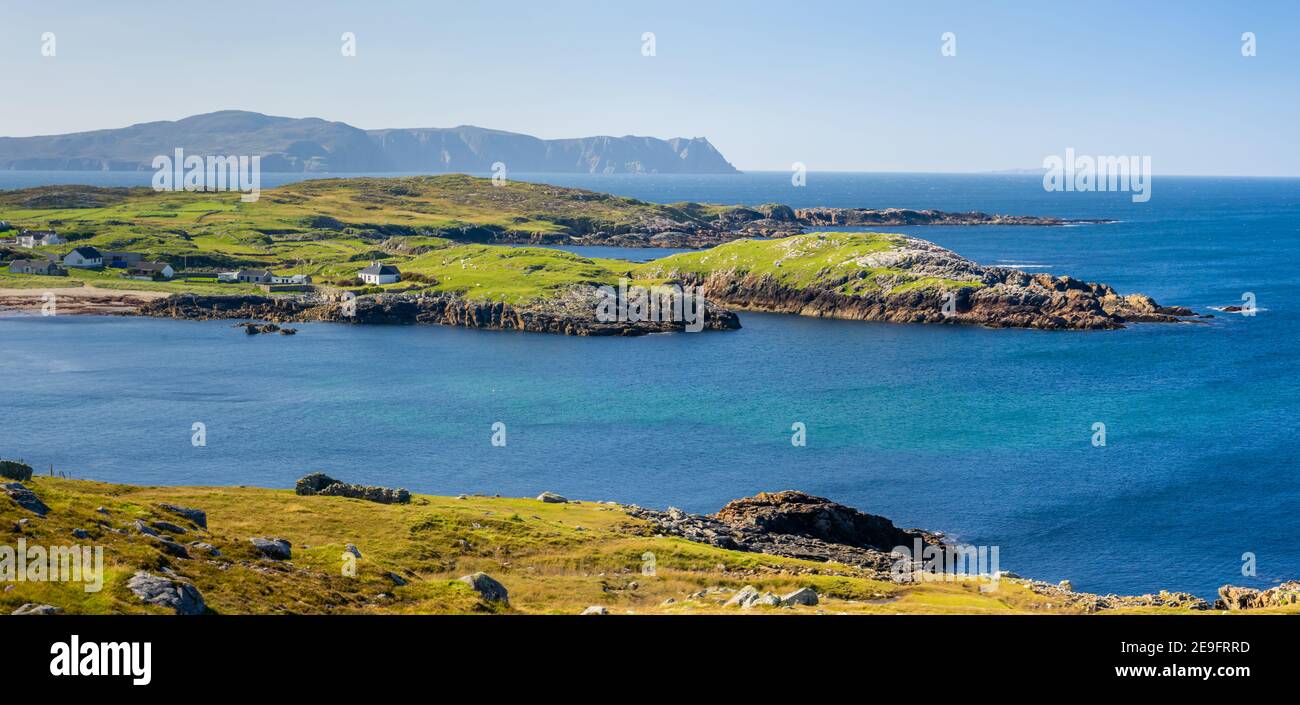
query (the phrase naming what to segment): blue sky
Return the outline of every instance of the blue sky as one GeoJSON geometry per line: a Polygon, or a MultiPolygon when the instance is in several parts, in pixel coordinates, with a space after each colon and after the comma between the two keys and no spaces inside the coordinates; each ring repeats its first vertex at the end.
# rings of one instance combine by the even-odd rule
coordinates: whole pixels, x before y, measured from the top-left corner
{"type": "Polygon", "coordinates": [[[125,125],[230,108],[339,120],[364,128],[478,125],[552,138],[594,135],[707,136],[738,168],[786,170],[797,160],[815,171],[977,171],[1032,167],[1072,146],[1080,154],[1150,154],[1156,173],[1300,176],[1300,2],[881,2],[567,2],[383,2],[20,2],[2,0],[0,13],[0,136],[50,134],[125,125]],[[340,34],[357,34],[357,57],[342,57],[340,34]],[[1241,33],[1257,34],[1257,56],[1241,56],[1241,33]],[[57,56],[41,57],[41,33],[55,33],[57,56]],[[655,32],[657,56],[641,56],[641,33],[655,32]],[[957,34],[957,56],[940,55],[943,32],[957,34]]]}

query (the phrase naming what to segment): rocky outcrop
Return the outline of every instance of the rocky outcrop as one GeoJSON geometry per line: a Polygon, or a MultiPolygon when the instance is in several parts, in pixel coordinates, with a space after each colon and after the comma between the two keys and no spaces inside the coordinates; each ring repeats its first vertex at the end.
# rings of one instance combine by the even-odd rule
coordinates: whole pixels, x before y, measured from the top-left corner
{"type": "Polygon", "coordinates": [[[859,275],[824,280],[804,287],[794,287],[769,275],[755,275],[744,271],[724,270],[703,274],[673,272],[684,286],[696,286],[710,300],[736,309],[796,314],[805,316],[904,323],[937,323],[1058,330],[1118,329],[1135,322],[1181,322],[1197,315],[1183,307],[1167,307],[1142,294],[1121,296],[1108,285],[1086,282],[1066,276],[1027,273],[1007,267],[985,267],[927,241],[902,236],[900,246],[861,257],[859,275]],[[907,276],[891,273],[904,270],[907,276]]]}
{"type": "Polygon", "coordinates": [[[929,543],[937,543],[936,537],[922,532],[899,529],[888,518],[863,513],[853,508],[798,491],[780,491],[730,501],[713,517],[739,530],[799,536],[834,544],[888,551],[900,545],[911,545],[916,538],[929,543]]]}
{"type": "Polygon", "coordinates": [[[890,554],[895,546],[911,545],[917,540],[933,545],[941,543],[940,535],[922,531],[901,529],[883,517],[866,514],[828,500],[796,491],[772,492],[730,502],[713,516],[693,515],[672,507],[665,512],[634,507],[627,510],[632,516],[649,521],[661,532],[728,549],[771,554],[807,560],[833,561],[874,571],[887,580],[896,558],[890,554]]]}
{"type": "MultiPolygon", "coordinates": [[[[143,304],[136,311],[137,315],[196,320],[221,319],[250,319],[277,323],[315,321],[366,324],[429,324],[493,330],[507,330],[585,336],[630,336],[685,330],[685,323],[680,321],[601,321],[597,319],[598,290],[594,287],[579,287],[549,300],[520,305],[488,301],[473,301],[450,295],[414,294],[387,294],[360,297],[352,301],[336,300],[317,296],[281,297],[242,295],[227,296],[177,295],[143,304]]],[[[734,313],[707,303],[704,308],[704,330],[729,330],[740,328],[739,320],[734,313]]]]}
{"type": "Polygon", "coordinates": [[[133,594],[146,603],[171,609],[178,615],[190,615],[203,614],[207,609],[200,592],[192,585],[186,582],[156,575],[143,571],[138,571],[128,580],[127,587],[133,594]]]}
{"type": "Polygon", "coordinates": [[[32,512],[43,518],[50,510],[36,494],[23,485],[17,482],[0,484],[0,490],[22,508],[32,512]]]}
{"type": "Polygon", "coordinates": [[[313,473],[298,480],[295,487],[296,494],[303,496],[317,495],[346,497],[385,504],[405,504],[410,502],[410,493],[404,489],[393,489],[375,486],[365,486],[341,482],[322,473],[313,473]]]}
{"type": "Polygon", "coordinates": [[[1216,609],[1223,609],[1234,611],[1286,606],[1300,602],[1300,581],[1290,581],[1266,590],[1226,585],[1218,590],[1219,597],[1215,605],[1216,609]]]}

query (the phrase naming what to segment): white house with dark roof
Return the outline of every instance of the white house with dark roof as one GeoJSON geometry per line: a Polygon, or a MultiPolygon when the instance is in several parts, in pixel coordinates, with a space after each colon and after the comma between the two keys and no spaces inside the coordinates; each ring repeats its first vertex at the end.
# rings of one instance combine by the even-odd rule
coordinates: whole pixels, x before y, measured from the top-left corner
{"type": "Polygon", "coordinates": [[[68,267],[87,269],[103,268],[103,256],[101,252],[95,248],[90,246],[82,246],[74,249],[65,256],[63,260],[63,264],[68,267]]]}
{"type": "Polygon", "coordinates": [[[395,283],[401,281],[401,274],[398,268],[394,266],[376,262],[372,262],[369,266],[359,271],[358,276],[365,284],[380,285],[395,283]]]}
{"type": "Polygon", "coordinates": [[[43,246],[49,246],[62,244],[65,242],[55,231],[38,231],[22,230],[16,238],[16,244],[24,248],[33,248],[43,246]]]}

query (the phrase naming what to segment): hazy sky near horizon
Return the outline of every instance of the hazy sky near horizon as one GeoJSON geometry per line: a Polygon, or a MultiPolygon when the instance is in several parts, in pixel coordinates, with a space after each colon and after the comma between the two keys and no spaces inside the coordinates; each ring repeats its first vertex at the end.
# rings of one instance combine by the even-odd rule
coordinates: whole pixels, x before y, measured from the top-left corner
{"type": "Polygon", "coordinates": [[[271,2],[0,2],[0,92],[8,109],[0,111],[0,136],[21,136],[91,130],[229,109],[342,121],[361,128],[480,126],[552,138],[597,135],[706,136],[740,170],[788,170],[796,160],[814,171],[980,171],[1034,167],[1069,147],[1088,155],[1150,155],[1156,173],[1300,176],[1300,2],[1092,2],[1072,5],[1029,2],[883,2],[812,0],[801,2],[571,2],[285,1],[271,2]],[[1242,57],[1242,32],[1256,33],[1257,56],[1242,57]],[[342,33],[356,33],[356,57],[343,57],[342,33]],[[956,34],[956,56],[941,55],[944,32],[956,34]],[[41,56],[44,32],[54,32],[56,56],[41,56]],[[654,32],[656,56],[642,56],[644,32],[654,32]]]}

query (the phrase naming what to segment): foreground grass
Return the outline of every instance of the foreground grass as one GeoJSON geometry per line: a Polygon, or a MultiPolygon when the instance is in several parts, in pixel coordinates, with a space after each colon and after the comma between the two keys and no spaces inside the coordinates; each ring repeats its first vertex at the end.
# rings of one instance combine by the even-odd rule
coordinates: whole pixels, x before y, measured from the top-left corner
{"type": "Polygon", "coordinates": [[[590,502],[549,504],[530,499],[483,497],[454,498],[417,495],[410,505],[384,505],[336,497],[300,497],[289,491],[248,488],[139,487],[40,477],[28,483],[52,509],[43,520],[0,498],[0,544],[15,546],[20,537],[30,545],[103,545],[107,572],[103,591],[87,594],[80,583],[17,583],[0,595],[0,615],[28,602],[55,604],[70,613],[131,613],[166,612],[138,601],[125,586],[134,571],[171,569],[195,583],[214,613],[576,613],[591,605],[603,605],[613,613],[737,613],[719,603],[727,596],[691,600],[689,594],[712,587],[733,590],[748,584],[782,594],[808,585],[823,597],[818,607],[746,610],[750,613],[942,613],[983,614],[1063,612],[1021,586],[1004,581],[996,592],[983,593],[973,581],[903,586],[877,580],[847,566],[725,550],[654,534],[618,506],[590,502]],[[129,527],[136,519],[184,522],[158,508],[160,502],[196,507],[207,511],[209,531],[193,530],[179,539],[215,545],[224,556],[211,559],[195,548],[189,560],[166,556],[129,527]],[[501,581],[510,591],[510,606],[484,603],[457,577],[481,570],[501,581]],[[257,536],[283,537],[293,544],[293,559],[285,563],[257,557],[247,539],[257,536]],[[355,578],[343,575],[344,547],[351,542],[362,552],[355,578]],[[643,574],[645,553],[654,554],[654,575],[643,574]],[[90,532],[90,539],[73,539],[72,531],[79,528],[90,532]],[[408,583],[399,587],[387,576],[391,571],[408,583]],[[13,525],[20,518],[30,519],[21,532],[13,525]],[[128,530],[124,535],[107,531],[106,526],[128,530]]]}

